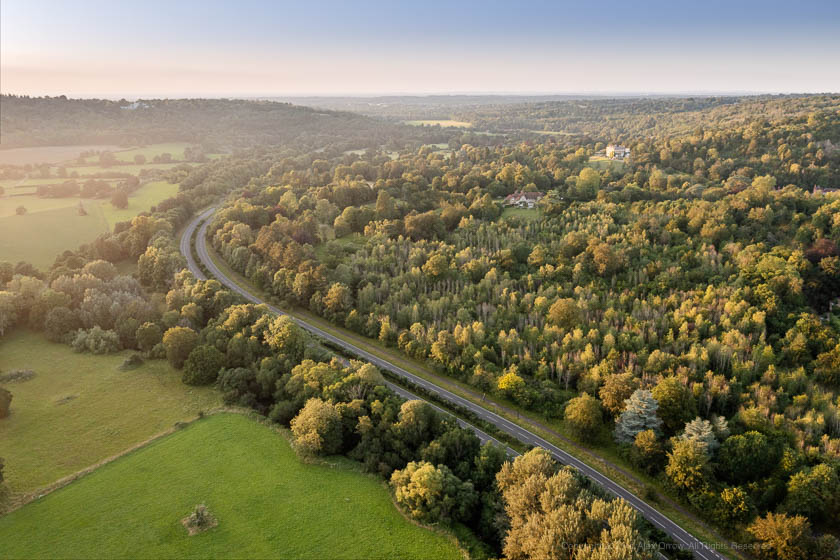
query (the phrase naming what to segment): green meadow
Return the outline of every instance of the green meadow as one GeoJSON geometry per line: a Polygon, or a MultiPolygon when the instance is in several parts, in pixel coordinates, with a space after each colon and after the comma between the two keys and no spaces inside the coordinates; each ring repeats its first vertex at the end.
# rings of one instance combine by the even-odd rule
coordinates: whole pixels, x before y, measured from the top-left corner
{"type": "Polygon", "coordinates": [[[123,372],[118,368],[131,352],[102,356],[74,352],[69,346],[48,341],[41,335],[17,329],[0,339],[0,370],[29,369],[35,372],[34,379],[4,385],[13,395],[11,415],[0,421],[0,455],[6,459],[5,478],[13,492],[26,492],[49,484],[118,453],[171,427],[175,422],[193,418],[197,413],[220,405],[219,393],[209,387],[188,387],[181,382],[181,375],[164,360],[149,361],[135,369],[123,372]]]}
{"type": "Polygon", "coordinates": [[[14,558],[230,558],[345,559],[457,559],[463,557],[450,536],[412,524],[397,510],[381,480],[361,473],[355,463],[337,457],[326,464],[301,464],[285,438],[267,426],[239,414],[217,414],[198,421],[102,467],[79,480],[0,519],[0,556],[14,558]],[[205,504],[218,521],[218,526],[191,537],[180,523],[198,503],[205,504]]]}
{"type": "Polygon", "coordinates": [[[151,207],[165,199],[177,194],[179,185],[169,183],[165,181],[156,181],[147,183],[129,196],[127,209],[117,209],[107,200],[103,200],[98,203],[110,229],[119,221],[127,221],[142,212],[149,211],[151,207]]]}
{"type": "Polygon", "coordinates": [[[102,233],[111,230],[116,222],[129,220],[141,212],[147,211],[161,201],[178,193],[178,185],[160,181],[154,181],[146,184],[129,196],[129,206],[124,209],[114,208],[109,199],[80,199],[75,197],[59,198],[43,198],[33,195],[0,197],[0,260],[15,262],[25,260],[41,268],[51,266],[57,255],[66,250],[74,250],[82,244],[90,242],[102,233]],[[88,215],[80,217],[78,210],[80,200],[88,215]],[[24,206],[27,211],[24,215],[16,215],[17,206],[24,206]]]}
{"type": "MultiPolygon", "coordinates": [[[[48,268],[55,260],[56,256],[65,250],[75,249],[80,245],[91,241],[109,228],[101,209],[95,201],[90,201],[84,205],[88,214],[81,217],[77,211],[79,199],[63,199],[70,204],[63,207],[51,209],[37,209],[21,216],[15,215],[0,217],[0,260],[15,262],[24,260],[40,268],[48,268]]],[[[32,200],[17,201],[16,206],[21,204],[29,210],[32,200]]],[[[34,197],[19,197],[29,199],[34,197]]]]}

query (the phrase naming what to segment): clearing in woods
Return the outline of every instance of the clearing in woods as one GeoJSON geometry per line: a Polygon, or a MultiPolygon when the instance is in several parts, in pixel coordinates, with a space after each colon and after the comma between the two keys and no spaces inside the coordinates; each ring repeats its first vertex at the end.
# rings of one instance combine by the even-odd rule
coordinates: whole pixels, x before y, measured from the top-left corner
{"type": "Polygon", "coordinates": [[[452,537],[412,524],[396,508],[381,480],[361,473],[357,464],[343,458],[328,458],[328,464],[305,464],[300,462],[286,439],[270,428],[239,414],[214,414],[154,442],[33,503],[0,519],[0,541],[7,557],[54,558],[58,550],[63,558],[239,558],[354,559],[358,558],[459,559],[463,557],[452,537]],[[218,526],[190,538],[180,522],[200,502],[218,519],[218,526]]]}

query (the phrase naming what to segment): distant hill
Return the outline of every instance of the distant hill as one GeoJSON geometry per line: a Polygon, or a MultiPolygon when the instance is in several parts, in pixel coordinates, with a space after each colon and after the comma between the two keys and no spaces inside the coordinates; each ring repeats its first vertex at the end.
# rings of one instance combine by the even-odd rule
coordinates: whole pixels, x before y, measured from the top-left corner
{"type": "Polygon", "coordinates": [[[199,143],[218,149],[242,148],[258,145],[279,145],[294,142],[302,147],[311,148],[338,143],[355,148],[379,146],[389,141],[402,143],[431,136],[431,132],[380,121],[353,113],[318,109],[271,101],[216,99],[152,99],[133,102],[96,99],[86,100],[57,97],[31,97],[3,95],[0,99],[0,140],[3,148],[55,145],[108,144],[131,145],[159,142],[185,141],[199,143]]]}

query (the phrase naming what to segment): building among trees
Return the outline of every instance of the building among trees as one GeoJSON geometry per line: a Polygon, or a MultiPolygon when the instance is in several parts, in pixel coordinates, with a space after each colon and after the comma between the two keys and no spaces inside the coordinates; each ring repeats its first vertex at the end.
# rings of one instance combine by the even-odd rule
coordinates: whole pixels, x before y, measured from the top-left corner
{"type": "Polygon", "coordinates": [[[610,144],[606,147],[605,154],[608,159],[620,160],[630,159],[631,150],[628,147],[621,145],[610,144]]]}
{"type": "Polygon", "coordinates": [[[530,192],[522,191],[517,191],[505,197],[504,202],[505,206],[514,206],[522,208],[534,208],[539,200],[543,198],[544,193],[534,191],[530,192]]]}

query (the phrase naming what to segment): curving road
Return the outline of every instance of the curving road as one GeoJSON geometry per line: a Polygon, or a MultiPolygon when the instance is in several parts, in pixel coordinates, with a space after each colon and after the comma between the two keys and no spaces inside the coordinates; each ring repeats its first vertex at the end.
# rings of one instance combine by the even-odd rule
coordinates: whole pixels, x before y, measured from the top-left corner
{"type": "MultiPolygon", "coordinates": [[[[296,317],[291,318],[306,330],[323,339],[327,340],[348,352],[398,376],[403,378],[420,387],[455,405],[469,410],[482,419],[527,445],[542,447],[551,453],[560,463],[574,467],[609,492],[625,500],[656,527],[666,533],[681,547],[692,552],[695,557],[701,560],[724,560],[724,556],[695,537],[619,484],[570,454],[537,435],[497,414],[427,380],[401,368],[296,317]]],[[[245,290],[221,272],[211,259],[206,246],[206,233],[210,218],[216,208],[210,208],[198,216],[185,228],[180,241],[180,248],[187,260],[189,268],[197,278],[206,279],[192,254],[190,241],[194,231],[199,227],[195,247],[198,258],[216,279],[228,288],[255,304],[266,304],[272,312],[281,315],[287,314],[245,290]]],[[[476,431],[479,435],[492,440],[491,436],[458,419],[460,423],[476,431]]],[[[418,398],[399,387],[399,393],[410,398],[418,398]]]]}

